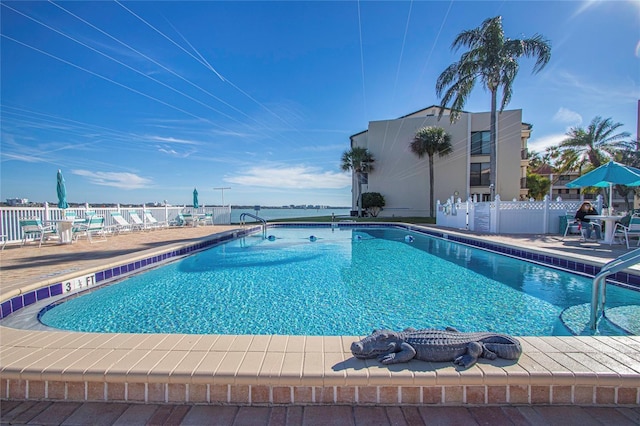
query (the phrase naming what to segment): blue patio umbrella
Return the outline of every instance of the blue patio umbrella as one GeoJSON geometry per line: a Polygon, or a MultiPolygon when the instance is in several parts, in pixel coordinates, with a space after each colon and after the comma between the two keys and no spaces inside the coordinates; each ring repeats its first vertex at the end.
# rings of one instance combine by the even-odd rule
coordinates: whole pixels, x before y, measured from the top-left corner
{"type": "Polygon", "coordinates": [[[609,208],[612,204],[612,187],[616,184],[631,186],[640,186],[640,169],[635,168],[630,166],[626,166],[616,162],[611,161],[603,165],[566,184],[567,188],[596,187],[609,187],[609,208]]]}
{"type": "Polygon", "coordinates": [[[194,188],[193,195],[193,208],[195,209],[199,208],[198,195],[197,189],[194,188]]]}
{"type": "Polygon", "coordinates": [[[58,207],[64,209],[68,208],[69,206],[66,199],[66,188],[64,179],[60,168],[57,173],[57,185],[58,207]]]}

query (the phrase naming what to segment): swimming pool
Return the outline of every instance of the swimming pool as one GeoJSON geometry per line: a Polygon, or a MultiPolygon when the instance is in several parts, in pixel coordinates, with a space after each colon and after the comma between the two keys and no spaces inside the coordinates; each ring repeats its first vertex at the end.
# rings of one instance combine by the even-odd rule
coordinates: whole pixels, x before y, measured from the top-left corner
{"type": "MultiPolygon", "coordinates": [[[[464,331],[484,330],[520,335],[564,335],[588,333],[588,310],[582,309],[590,301],[591,279],[543,267],[421,234],[393,228],[276,228],[268,229],[273,239],[265,239],[259,234],[232,241],[67,301],[47,310],[39,317],[44,324],[61,329],[96,332],[333,335],[364,335],[374,328],[437,327],[453,326],[464,331]]],[[[608,310],[640,305],[640,293],[609,285],[607,297],[608,310]]],[[[623,334],[619,328],[603,320],[599,334],[623,334]]]]}

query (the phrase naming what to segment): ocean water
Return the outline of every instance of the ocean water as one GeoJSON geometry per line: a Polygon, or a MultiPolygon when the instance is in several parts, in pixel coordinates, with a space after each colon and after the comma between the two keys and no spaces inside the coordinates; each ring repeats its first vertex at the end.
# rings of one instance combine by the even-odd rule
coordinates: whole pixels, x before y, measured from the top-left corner
{"type": "MultiPolygon", "coordinates": [[[[156,269],[139,274],[60,304],[40,316],[43,323],[55,328],[91,332],[136,333],[343,335],[367,335],[375,328],[393,329],[454,327],[462,331],[490,331],[518,335],[540,336],[588,334],[589,310],[581,308],[591,300],[591,280],[586,278],[404,230],[380,227],[344,229],[275,227],[268,229],[269,239],[258,234],[225,243],[156,269]],[[569,309],[570,329],[561,317],[569,309]]],[[[640,293],[609,285],[607,296],[608,309],[637,309],[640,305],[640,293]]],[[[604,320],[598,334],[623,334],[604,320]]]]}
{"type": "MultiPolygon", "coordinates": [[[[239,223],[240,221],[239,217],[243,213],[247,213],[256,215],[268,221],[277,219],[300,218],[305,218],[321,216],[330,216],[334,213],[336,217],[348,217],[350,214],[350,208],[342,209],[338,208],[334,209],[271,209],[267,208],[261,209],[257,212],[252,209],[240,209],[232,208],[231,213],[231,223],[239,223]]],[[[247,217],[247,221],[252,221],[253,219],[247,217]]]]}

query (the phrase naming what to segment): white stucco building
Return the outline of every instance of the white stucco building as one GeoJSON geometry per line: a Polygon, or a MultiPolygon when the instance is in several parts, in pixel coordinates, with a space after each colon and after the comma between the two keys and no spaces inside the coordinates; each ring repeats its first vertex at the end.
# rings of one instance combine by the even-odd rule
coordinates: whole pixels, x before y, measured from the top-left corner
{"type": "MultiPolygon", "coordinates": [[[[431,106],[396,119],[369,122],[368,129],[350,137],[352,147],[365,147],[374,157],[374,170],[367,175],[367,183],[362,185],[362,192],[379,192],[385,197],[386,205],[379,217],[404,216],[429,216],[429,182],[428,157],[420,159],[411,151],[409,146],[418,129],[427,126],[441,127],[451,135],[452,153],[444,157],[434,156],[434,199],[443,201],[452,196],[464,199],[475,196],[480,200],[489,200],[491,192],[489,185],[489,142],[490,112],[474,113],[462,112],[459,120],[451,125],[446,109],[442,118],[438,120],[439,106],[431,106]]],[[[497,134],[496,192],[503,200],[522,199],[526,197],[526,149],[532,126],[522,122],[522,110],[508,110],[498,114],[497,134]]],[[[354,177],[352,188],[352,208],[357,211],[357,184],[354,177]]]]}

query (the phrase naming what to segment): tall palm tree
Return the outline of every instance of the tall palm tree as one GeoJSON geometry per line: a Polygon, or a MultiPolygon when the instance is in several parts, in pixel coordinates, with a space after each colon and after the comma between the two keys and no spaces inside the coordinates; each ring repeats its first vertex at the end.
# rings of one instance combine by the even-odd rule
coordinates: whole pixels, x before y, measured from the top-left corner
{"type": "Polygon", "coordinates": [[[410,150],[420,158],[424,158],[424,154],[428,156],[429,172],[429,187],[430,201],[429,205],[430,213],[430,217],[434,217],[434,174],[433,159],[436,154],[440,156],[446,156],[452,152],[451,137],[444,129],[439,127],[428,126],[418,129],[410,145],[410,150]]]}
{"type": "Polygon", "coordinates": [[[537,73],[545,67],[551,56],[550,42],[537,34],[527,39],[505,39],[500,15],[485,20],[479,27],[461,32],[452,43],[452,49],[456,50],[463,46],[468,47],[469,51],[463,53],[459,61],[452,64],[439,75],[436,85],[436,92],[439,97],[443,94],[439,119],[443,116],[444,110],[453,98],[450,119],[452,123],[457,120],[477,80],[480,79],[491,94],[490,146],[490,180],[493,198],[496,181],[496,145],[497,97],[498,89],[502,89],[501,113],[512,97],[512,85],[519,69],[518,59],[522,57],[535,57],[536,61],[532,73],[537,73]]]}
{"type": "Polygon", "coordinates": [[[605,163],[607,158],[613,157],[623,144],[623,140],[631,135],[627,132],[614,133],[624,124],[620,123],[614,123],[611,118],[603,119],[597,115],[591,122],[586,129],[579,127],[572,127],[566,134],[567,138],[562,141],[559,146],[562,149],[571,149],[576,151],[580,155],[584,156],[591,164],[594,169],[605,163]]]}
{"type": "Polygon", "coordinates": [[[361,217],[362,208],[361,197],[362,192],[361,189],[364,174],[373,171],[373,166],[374,160],[373,156],[366,148],[358,147],[353,147],[349,150],[344,152],[341,159],[341,169],[344,171],[352,171],[355,175],[357,183],[357,195],[358,217],[361,217]]]}

